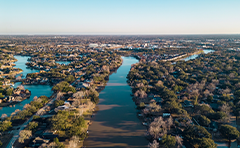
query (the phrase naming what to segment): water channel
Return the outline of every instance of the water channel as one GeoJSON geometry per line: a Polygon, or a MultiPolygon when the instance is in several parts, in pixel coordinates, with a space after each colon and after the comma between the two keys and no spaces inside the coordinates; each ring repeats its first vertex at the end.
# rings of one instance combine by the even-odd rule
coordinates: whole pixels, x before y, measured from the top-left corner
{"type": "MultiPolygon", "coordinates": [[[[24,106],[24,105],[29,103],[33,100],[34,96],[38,96],[37,97],[44,95],[50,97],[52,93],[51,88],[51,86],[47,85],[24,85],[24,88],[29,90],[31,91],[31,95],[30,98],[25,100],[20,103],[18,103],[14,105],[6,107],[2,107],[0,110],[0,118],[2,114],[7,114],[9,116],[17,109],[22,110],[24,106]]],[[[39,70],[28,69],[26,65],[24,64],[26,63],[28,58],[31,58],[27,56],[13,56],[19,61],[15,62],[17,68],[20,68],[24,71],[21,74],[23,75],[23,79],[29,73],[39,72],[39,70]]],[[[21,85],[21,82],[18,82],[14,84],[14,88],[15,88],[20,85],[21,85]]]]}
{"type": "Polygon", "coordinates": [[[137,117],[137,110],[134,108],[135,104],[132,100],[131,94],[131,90],[130,86],[125,82],[127,81],[126,77],[129,72],[131,65],[138,62],[135,58],[129,57],[123,57],[123,63],[121,67],[117,71],[117,72],[110,75],[109,81],[106,86],[104,90],[99,94],[100,101],[99,105],[98,103],[99,110],[93,119],[93,123],[89,128],[89,138],[84,141],[84,146],[89,147],[139,147],[137,148],[143,147],[147,147],[148,141],[144,137],[144,133],[146,132],[146,128],[140,124],[141,123],[137,117]]]}
{"type": "MultiPolygon", "coordinates": [[[[189,56],[183,59],[182,60],[186,61],[195,59],[201,54],[195,54],[190,56],[189,56]]],[[[203,52],[205,54],[211,53],[215,51],[214,50],[208,49],[204,49],[203,52]]]]}
{"type": "Polygon", "coordinates": [[[71,63],[71,61],[57,61],[55,62],[59,64],[63,64],[67,65],[71,63]]]}

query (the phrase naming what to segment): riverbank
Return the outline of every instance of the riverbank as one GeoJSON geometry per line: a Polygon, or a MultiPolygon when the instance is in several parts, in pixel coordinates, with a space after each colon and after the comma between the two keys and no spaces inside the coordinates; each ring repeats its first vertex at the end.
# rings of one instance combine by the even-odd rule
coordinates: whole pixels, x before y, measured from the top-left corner
{"type": "Polygon", "coordinates": [[[16,75],[22,73],[23,71],[24,70],[21,70],[17,71],[11,72],[7,74],[0,74],[2,76],[3,76],[16,75]]]}

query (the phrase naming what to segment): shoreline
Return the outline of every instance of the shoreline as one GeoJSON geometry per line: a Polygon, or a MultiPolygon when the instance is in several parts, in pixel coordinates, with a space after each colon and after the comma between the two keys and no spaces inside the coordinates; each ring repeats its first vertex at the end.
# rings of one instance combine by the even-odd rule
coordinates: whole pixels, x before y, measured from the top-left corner
{"type": "Polygon", "coordinates": [[[16,75],[19,74],[23,72],[23,70],[19,70],[18,72],[14,72],[7,74],[1,74],[1,76],[16,75]]]}

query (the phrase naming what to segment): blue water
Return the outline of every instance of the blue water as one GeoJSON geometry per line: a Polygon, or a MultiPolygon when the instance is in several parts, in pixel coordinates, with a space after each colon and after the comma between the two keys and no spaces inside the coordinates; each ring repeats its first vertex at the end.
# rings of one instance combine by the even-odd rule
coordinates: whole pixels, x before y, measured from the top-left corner
{"type": "MultiPolygon", "coordinates": [[[[24,105],[29,103],[33,100],[34,96],[38,96],[37,97],[44,95],[49,96],[47,97],[51,96],[52,92],[51,90],[51,86],[47,85],[24,85],[25,89],[29,89],[31,91],[31,95],[30,98],[25,100],[20,103],[16,104],[11,107],[4,107],[0,108],[0,118],[2,114],[7,114],[8,116],[12,113],[17,109],[23,110],[24,105]]],[[[17,65],[14,67],[19,68],[20,68],[24,71],[20,74],[24,74],[22,75],[25,76],[29,73],[39,72],[39,70],[34,70],[26,68],[27,66],[24,64],[28,61],[26,60],[30,57],[24,56],[15,56],[16,59],[18,59],[18,61],[14,63],[17,65]]],[[[14,88],[15,88],[20,85],[21,85],[20,82],[18,82],[14,84],[14,88]]]]}
{"type": "MultiPolygon", "coordinates": [[[[186,58],[182,59],[183,60],[185,61],[192,60],[198,57],[200,54],[195,54],[193,55],[192,55],[186,58]]],[[[204,54],[208,54],[209,53],[214,52],[214,50],[208,49],[204,50],[203,49],[204,54]]]]}
{"type": "Polygon", "coordinates": [[[13,56],[19,61],[15,62],[16,66],[14,67],[19,68],[20,68],[24,71],[21,73],[19,73],[23,75],[23,78],[25,78],[28,73],[33,73],[38,72],[40,71],[35,69],[29,68],[26,67],[28,66],[24,65],[28,62],[27,59],[31,57],[29,56],[20,56],[16,55],[18,56],[13,56]]]}
{"type": "Polygon", "coordinates": [[[55,62],[59,64],[63,64],[67,65],[71,63],[71,61],[57,61],[55,62]]]}
{"type": "Polygon", "coordinates": [[[135,108],[135,104],[132,100],[132,97],[129,95],[132,93],[130,87],[127,83],[126,77],[130,70],[131,65],[138,62],[135,58],[129,57],[123,57],[123,63],[121,67],[117,71],[117,72],[110,75],[107,85],[104,90],[100,93],[99,98],[101,99],[98,105],[99,110],[93,119],[93,123],[89,128],[89,138],[84,141],[84,146],[91,147],[136,147],[140,148],[143,147],[147,147],[148,141],[144,137],[144,133],[146,132],[146,128],[140,124],[141,123],[137,117],[137,111],[135,108]]]}

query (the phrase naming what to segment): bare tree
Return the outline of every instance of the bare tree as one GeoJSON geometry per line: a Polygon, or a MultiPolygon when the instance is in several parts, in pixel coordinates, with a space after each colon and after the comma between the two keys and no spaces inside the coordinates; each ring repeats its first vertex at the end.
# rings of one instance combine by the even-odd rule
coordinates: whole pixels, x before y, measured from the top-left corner
{"type": "Polygon", "coordinates": [[[2,114],[1,117],[1,119],[3,119],[7,117],[7,114],[2,114]]]}
{"type": "Polygon", "coordinates": [[[210,82],[207,86],[207,89],[211,92],[213,92],[216,88],[215,84],[211,83],[210,82]]]}
{"type": "Polygon", "coordinates": [[[240,87],[240,83],[239,81],[237,84],[234,85],[239,89],[240,87]]]}
{"type": "Polygon", "coordinates": [[[79,99],[80,99],[85,96],[85,92],[81,91],[79,91],[73,94],[73,96],[74,98],[79,99]]]}
{"type": "Polygon", "coordinates": [[[24,143],[24,140],[29,139],[32,135],[32,131],[30,130],[24,130],[20,131],[19,135],[19,139],[17,140],[21,143],[24,143]]]}
{"type": "Polygon", "coordinates": [[[96,105],[92,102],[90,100],[87,104],[87,107],[90,112],[94,110],[95,106],[96,105]]]}
{"type": "Polygon", "coordinates": [[[56,100],[60,100],[63,96],[63,93],[62,92],[58,92],[56,98],[56,100]]]}
{"type": "Polygon", "coordinates": [[[21,76],[17,76],[19,77],[16,77],[16,80],[21,80],[21,76]]]}
{"type": "Polygon", "coordinates": [[[24,109],[26,109],[32,106],[29,104],[25,104],[24,107],[24,109]]]}
{"type": "Polygon", "coordinates": [[[161,111],[161,106],[156,104],[155,101],[154,103],[150,103],[148,107],[147,108],[149,111],[150,112],[153,114],[158,112],[161,111]]]}
{"type": "Polygon", "coordinates": [[[225,113],[226,113],[227,116],[222,119],[221,122],[229,122],[231,118],[230,112],[231,108],[227,103],[224,103],[220,108],[221,111],[225,113]]]}
{"type": "Polygon", "coordinates": [[[167,119],[166,124],[167,126],[169,130],[170,130],[170,129],[173,124],[173,118],[171,116],[167,119]]]}
{"type": "Polygon", "coordinates": [[[144,84],[142,83],[137,83],[136,86],[137,88],[144,87],[144,84]]]}
{"type": "Polygon", "coordinates": [[[141,90],[137,90],[134,94],[134,96],[139,98],[142,99],[147,98],[147,95],[145,91],[141,90]]]}
{"type": "Polygon", "coordinates": [[[69,144],[69,148],[77,148],[78,146],[79,141],[79,137],[75,136],[74,136],[70,139],[69,144]]]}
{"type": "Polygon", "coordinates": [[[227,87],[228,88],[224,89],[222,93],[224,94],[228,94],[232,91],[227,87]]]}
{"type": "Polygon", "coordinates": [[[159,148],[159,143],[155,140],[154,139],[153,143],[149,143],[148,146],[148,148],[159,148]]]}
{"type": "Polygon", "coordinates": [[[214,85],[218,85],[219,84],[219,80],[215,79],[213,79],[212,82],[214,85]]]}
{"type": "Polygon", "coordinates": [[[207,88],[203,93],[205,97],[207,97],[212,94],[210,92],[207,88]]]}
{"type": "Polygon", "coordinates": [[[229,113],[231,109],[231,107],[226,103],[224,103],[220,108],[220,110],[227,114],[229,114],[229,113]]]}
{"type": "Polygon", "coordinates": [[[230,73],[229,76],[230,78],[234,78],[235,76],[235,74],[234,73],[230,73]]]}
{"type": "Polygon", "coordinates": [[[33,99],[34,101],[38,99],[38,97],[36,95],[33,99]]]}
{"type": "Polygon", "coordinates": [[[19,90],[25,90],[24,86],[22,85],[21,85],[17,87],[19,90]]]}
{"type": "Polygon", "coordinates": [[[180,148],[182,147],[183,143],[183,139],[179,136],[178,135],[174,138],[176,139],[177,147],[180,148]]]}
{"type": "Polygon", "coordinates": [[[151,136],[155,139],[156,139],[163,136],[163,135],[167,133],[166,123],[163,119],[162,117],[158,117],[160,118],[155,118],[153,122],[150,124],[149,129],[148,131],[151,136]]]}

